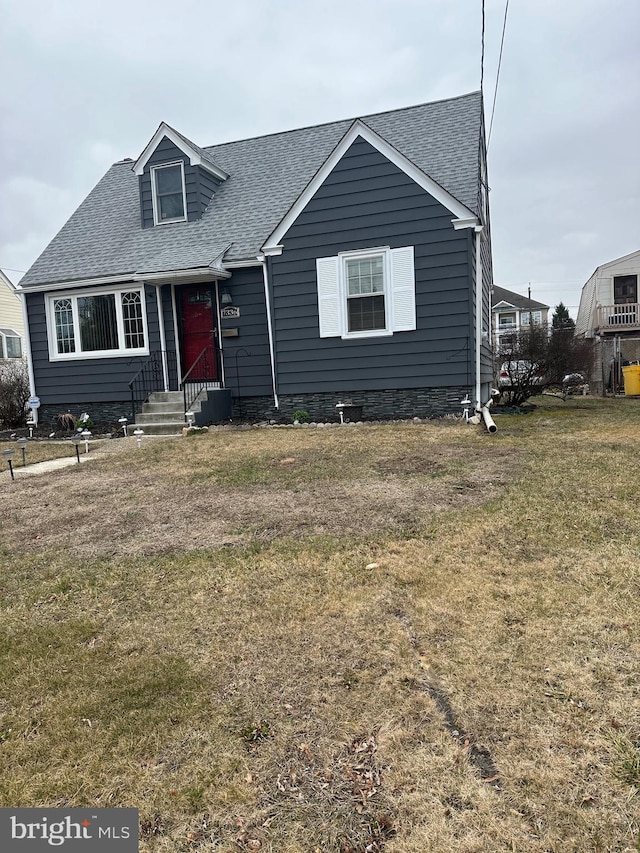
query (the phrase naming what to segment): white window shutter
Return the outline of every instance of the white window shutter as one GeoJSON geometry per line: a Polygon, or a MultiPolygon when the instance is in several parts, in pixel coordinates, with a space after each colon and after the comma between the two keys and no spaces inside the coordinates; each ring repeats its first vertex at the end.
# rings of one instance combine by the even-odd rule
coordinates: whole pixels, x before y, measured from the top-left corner
{"type": "Polygon", "coordinates": [[[391,323],[393,332],[416,330],[414,248],[411,246],[390,250],[391,264],[391,323]]]}
{"type": "Polygon", "coordinates": [[[316,258],[320,338],[341,336],[342,332],[341,312],[341,299],[339,277],[338,257],[316,258]]]}

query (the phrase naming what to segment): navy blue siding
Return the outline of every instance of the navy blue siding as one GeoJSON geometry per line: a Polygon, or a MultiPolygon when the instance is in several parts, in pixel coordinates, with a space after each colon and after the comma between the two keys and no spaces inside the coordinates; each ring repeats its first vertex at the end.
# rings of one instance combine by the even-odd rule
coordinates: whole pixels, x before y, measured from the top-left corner
{"type": "MultiPolygon", "coordinates": [[[[26,294],[36,392],[43,405],[76,405],[106,401],[127,404],[130,398],[128,383],[148,356],[60,361],[49,361],[44,293],[26,294]]],[[[159,351],[160,345],[156,291],[154,287],[146,286],[145,295],[150,352],[159,351]]]]}
{"type": "Polygon", "coordinates": [[[240,308],[240,317],[221,320],[222,329],[238,328],[238,337],[222,337],[225,378],[225,385],[236,397],[239,387],[241,397],[258,396],[267,396],[272,394],[272,380],[266,308],[262,267],[252,267],[233,271],[232,279],[219,283],[220,291],[227,290],[231,293],[234,306],[240,308]]]}
{"type": "Polygon", "coordinates": [[[208,172],[200,167],[190,165],[189,157],[165,137],[160,142],[147,163],[143,174],[139,178],[142,228],[154,227],[151,174],[150,170],[152,166],[181,160],[184,164],[185,185],[187,204],[187,218],[189,222],[201,218],[216,188],[221,182],[208,172]]]}
{"type": "Polygon", "coordinates": [[[472,231],[454,231],[451,221],[455,216],[364,140],[358,139],[350,147],[285,236],[283,255],[270,259],[278,385],[278,393],[291,394],[320,392],[468,386],[473,378],[472,296],[471,263],[472,231]],[[319,337],[315,259],[340,252],[380,246],[395,248],[412,245],[415,252],[417,330],[380,338],[345,340],[319,337]]]}

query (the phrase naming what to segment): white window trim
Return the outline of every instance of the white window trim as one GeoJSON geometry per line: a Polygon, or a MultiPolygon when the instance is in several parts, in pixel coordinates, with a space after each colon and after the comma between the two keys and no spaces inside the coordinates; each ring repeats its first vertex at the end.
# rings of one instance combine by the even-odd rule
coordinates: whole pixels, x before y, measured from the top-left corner
{"type": "Polygon", "coordinates": [[[151,166],[150,170],[154,223],[156,226],[170,224],[187,221],[187,209],[186,188],[184,166],[184,161],[180,160],[151,166]],[[160,170],[176,166],[180,166],[181,172],[183,207],[184,213],[182,217],[161,220],[159,216],[159,209],[157,196],[156,173],[160,170]]]}
{"type": "Polygon", "coordinates": [[[24,347],[22,337],[13,327],[6,326],[0,332],[0,360],[13,361],[21,360],[24,356],[24,347]],[[15,338],[19,340],[21,353],[19,356],[8,356],[7,341],[10,338],[15,338]],[[6,333],[10,331],[10,335],[6,333]]]}
{"type": "Polygon", "coordinates": [[[389,247],[338,253],[339,265],[339,279],[342,334],[341,339],[380,337],[392,335],[390,311],[392,295],[391,290],[391,272],[389,247]],[[348,332],[348,304],[349,296],[348,292],[347,265],[348,261],[367,259],[381,256],[383,259],[383,279],[384,289],[382,293],[370,295],[384,295],[385,317],[385,328],[377,330],[368,330],[353,332],[348,332]]]}
{"type": "Polygon", "coordinates": [[[415,277],[415,265],[414,246],[409,246],[392,249],[387,246],[338,253],[334,256],[316,259],[316,268],[318,303],[319,333],[321,338],[339,338],[344,340],[389,337],[398,332],[416,330],[415,277]],[[348,286],[346,269],[348,261],[383,256],[384,292],[385,328],[348,332],[348,286]]]}
{"type": "Polygon", "coordinates": [[[50,361],[66,361],[128,357],[149,355],[149,334],[148,329],[145,288],[140,286],[131,286],[118,288],[101,288],[88,290],[66,291],[48,294],[45,298],[45,307],[50,361]],[[137,292],[141,295],[142,316],[145,346],[141,348],[124,348],[124,323],[121,298],[116,298],[116,319],[119,345],[119,349],[84,352],[78,350],[73,353],[58,353],[57,348],[57,340],[55,324],[54,301],[60,299],[71,299],[75,341],[76,347],[80,347],[80,330],[77,303],[77,298],[84,296],[114,295],[118,296],[125,292],[137,292]]]}

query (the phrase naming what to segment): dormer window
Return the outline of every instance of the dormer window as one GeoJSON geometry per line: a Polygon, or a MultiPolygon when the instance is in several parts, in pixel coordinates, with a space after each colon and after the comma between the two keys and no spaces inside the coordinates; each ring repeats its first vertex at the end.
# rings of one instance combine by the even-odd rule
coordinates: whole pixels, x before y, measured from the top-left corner
{"type": "Polygon", "coordinates": [[[180,161],[176,163],[165,164],[151,167],[152,188],[154,215],[154,221],[156,225],[186,221],[186,198],[184,172],[184,163],[180,161]]]}

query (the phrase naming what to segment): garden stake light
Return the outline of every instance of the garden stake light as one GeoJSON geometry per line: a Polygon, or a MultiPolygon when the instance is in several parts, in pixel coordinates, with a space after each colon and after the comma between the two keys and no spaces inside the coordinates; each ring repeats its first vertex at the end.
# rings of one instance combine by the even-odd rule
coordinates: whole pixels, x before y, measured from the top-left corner
{"type": "Polygon", "coordinates": [[[83,430],[81,434],[82,438],[84,439],[85,445],[85,453],[88,454],[89,450],[89,438],[90,438],[92,434],[91,432],[87,430],[83,430]]]}
{"type": "Polygon", "coordinates": [[[17,443],[21,446],[22,456],[23,467],[26,467],[26,447],[28,440],[25,436],[17,439],[17,443]]]}
{"type": "Polygon", "coordinates": [[[128,418],[123,416],[124,417],[119,418],[118,421],[120,423],[124,433],[124,437],[128,437],[127,426],[128,422],[128,418]]]}
{"type": "Polygon", "coordinates": [[[12,480],[15,480],[15,477],[12,464],[11,457],[15,451],[12,449],[2,450],[3,457],[4,455],[7,460],[8,466],[12,480]]]}
{"type": "Polygon", "coordinates": [[[134,436],[136,436],[137,443],[137,447],[140,448],[141,446],[142,436],[144,435],[144,431],[138,428],[138,429],[134,430],[134,436]]]}

